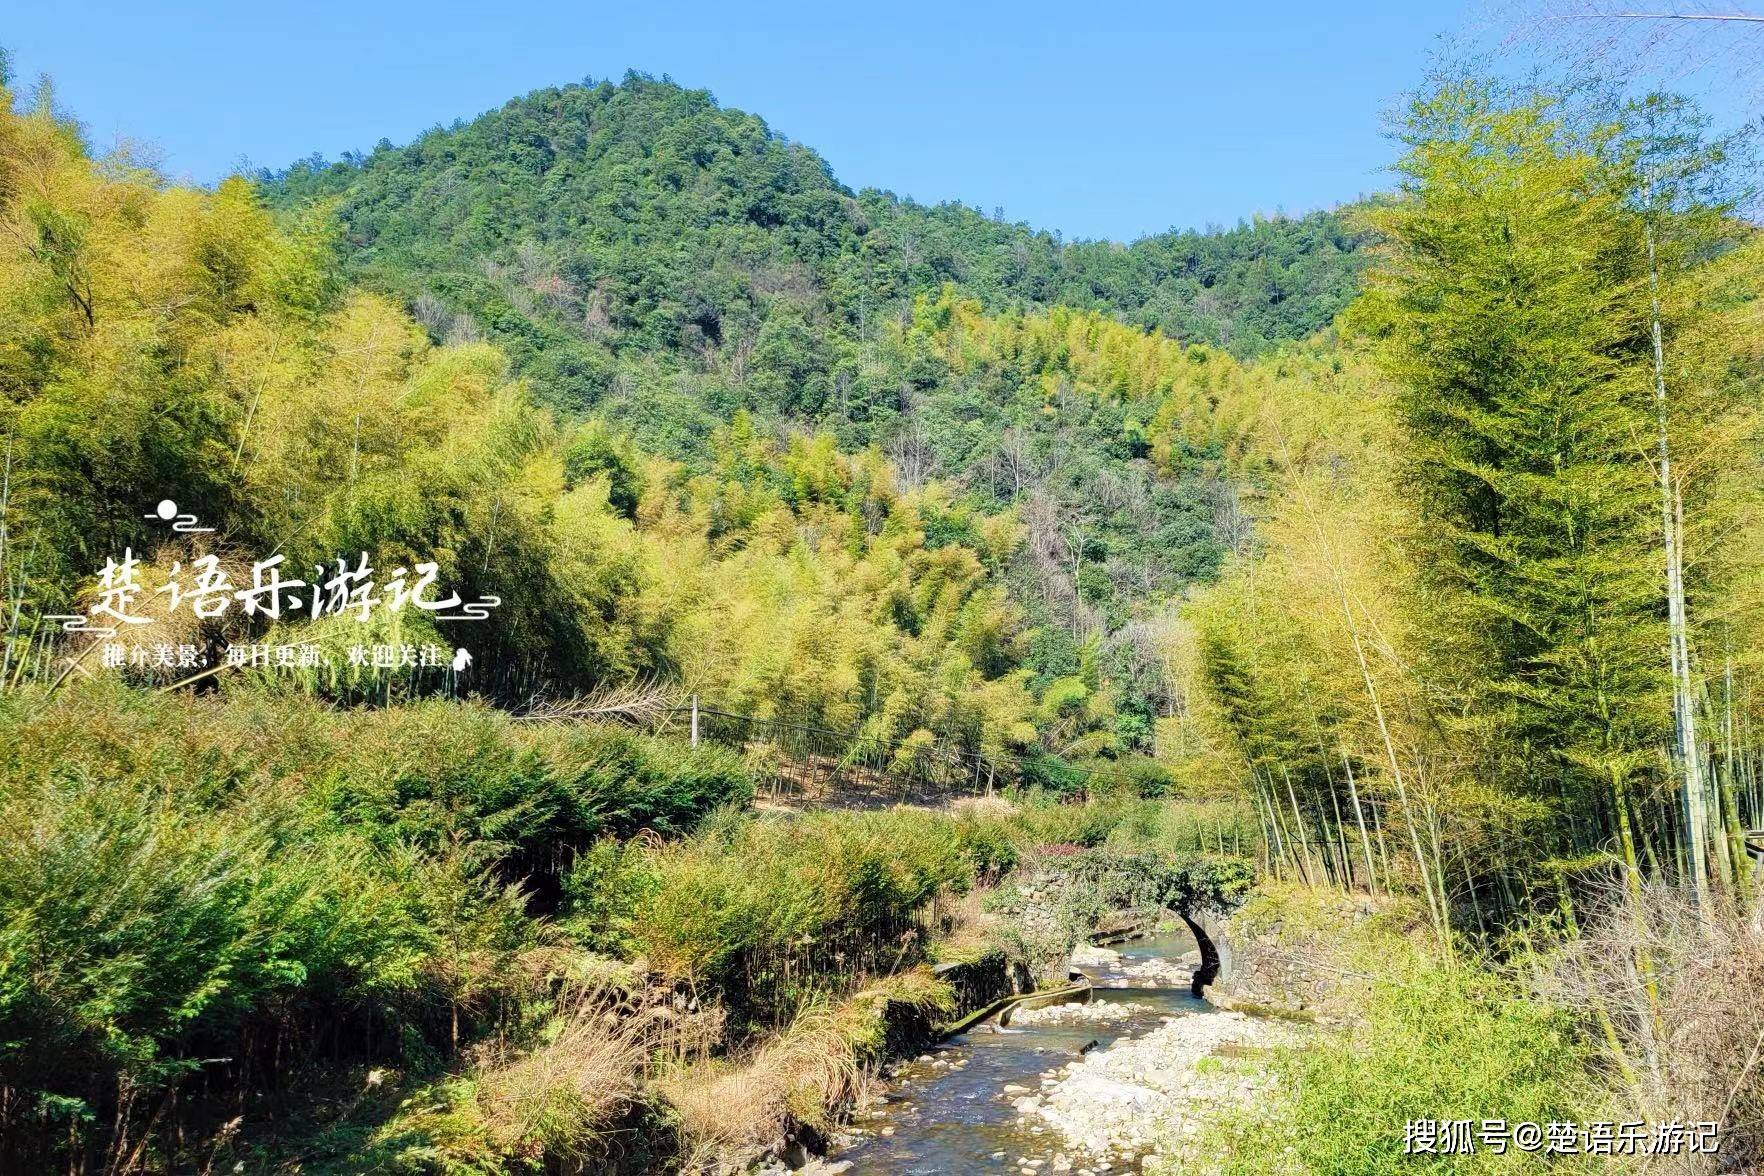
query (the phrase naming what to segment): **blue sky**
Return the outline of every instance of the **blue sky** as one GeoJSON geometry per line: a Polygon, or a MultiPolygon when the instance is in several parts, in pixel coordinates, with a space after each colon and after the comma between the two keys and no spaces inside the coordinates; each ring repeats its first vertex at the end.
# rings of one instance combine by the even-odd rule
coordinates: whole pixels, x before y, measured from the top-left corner
{"type": "Polygon", "coordinates": [[[1381,186],[1390,152],[1380,115],[1423,75],[1440,34],[1462,31],[1471,16],[1469,0],[1368,0],[1328,6],[1305,0],[1131,4],[894,4],[560,3],[188,2],[138,3],[30,4],[0,25],[21,83],[48,72],[63,106],[81,119],[100,148],[121,136],[154,144],[169,174],[210,183],[242,160],[275,167],[310,153],[369,148],[383,136],[402,143],[429,126],[471,116],[536,87],[639,69],[712,90],[724,104],[760,113],[778,131],[818,149],[848,186],[881,186],[926,201],[954,199],[1073,236],[1129,239],[1151,232],[1332,205],[1381,186]]]}

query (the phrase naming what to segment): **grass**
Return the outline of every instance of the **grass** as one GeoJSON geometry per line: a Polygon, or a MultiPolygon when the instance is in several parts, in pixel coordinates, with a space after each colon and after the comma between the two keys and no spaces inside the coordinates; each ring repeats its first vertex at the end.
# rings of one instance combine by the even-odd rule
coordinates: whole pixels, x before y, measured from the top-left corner
{"type": "MultiPolygon", "coordinates": [[[[876,812],[819,812],[793,816],[721,813],[693,837],[670,843],[602,843],[580,857],[566,883],[565,925],[598,949],[637,959],[668,979],[719,994],[739,1015],[764,1024],[783,1025],[825,986],[853,975],[884,974],[927,957],[935,941],[954,935],[953,949],[972,957],[981,947],[960,932],[982,920],[970,895],[1029,859],[1040,860],[1048,845],[1094,845],[1130,837],[1129,824],[1143,814],[1143,806],[1005,805],[993,802],[945,813],[903,808],[876,812]]],[[[1153,850],[1132,854],[1094,849],[1080,859],[1135,864],[1149,871],[1147,898],[1173,897],[1172,887],[1188,883],[1155,863],[1165,860],[1153,850]]],[[[1093,885],[1093,900],[1076,919],[1119,904],[1123,893],[1093,885]]]]}
{"type": "MultiPolygon", "coordinates": [[[[1343,895],[1272,886],[1232,919],[1246,931],[1277,929],[1281,940],[1311,948],[1333,941],[1338,980],[1329,1007],[1343,1016],[1339,1024],[1309,1028],[1297,1044],[1280,1046],[1256,1061],[1278,1079],[1263,1101],[1220,1118],[1193,1144],[1171,1141],[1168,1170],[1193,1171],[1197,1157],[1211,1157],[1212,1169],[1247,1176],[1328,1172],[1349,1176],[1376,1176],[1417,1171],[1514,1172],[1538,1170],[1541,1157],[1510,1149],[1504,1157],[1483,1146],[1468,1155],[1406,1155],[1405,1124],[1415,1119],[1549,1123],[1598,1119],[1605,1100],[1581,1026],[1570,1013],[1537,996],[1524,974],[1490,961],[1461,956],[1450,962],[1405,933],[1403,911],[1384,912],[1350,925],[1339,917],[1343,895]]],[[[1551,1171],[1573,1171],[1578,1158],[1551,1156],[1551,1171]]]]}
{"type": "Polygon", "coordinates": [[[829,985],[839,986],[848,976],[885,973],[922,958],[938,898],[966,891],[986,868],[991,849],[973,849],[959,820],[909,809],[862,813],[813,813],[791,818],[725,814],[697,837],[669,844],[603,845],[580,860],[567,885],[567,926],[626,956],[640,958],[662,978],[716,993],[744,1018],[764,1024],[784,1025],[829,985]]]}
{"type": "Polygon", "coordinates": [[[417,1091],[372,1139],[366,1152],[379,1166],[399,1171],[505,1173],[545,1170],[572,1173],[599,1171],[609,1136],[641,1110],[644,1074],[654,1048],[674,1030],[665,1007],[611,987],[571,986],[559,997],[536,1042],[523,1049],[502,1041],[486,1046],[465,1073],[417,1091]]]}
{"type": "Polygon", "coordinates": [[[954,1008],[954,992],[925,969],[919,968],[880,979],[842,1002],[817,1002],[803,1007],[784,1030],[735,1060],[706,1059],[682,1066],[658,1079],[657,1090],[672,1110],[685,1145],[686,1167],[712,1159],[749,1156],[783,1145],[793,1124],[822,1128],[829,1126],[831,1109],[851,1102],[861,1090],[874,1063],[885,1055],[891,1010],[925,1018],[950,1014],[954,1008]]]}
{"type": "Polygon", "coordinates": [[[759,1147],[797,1125],[824,1123],[888,1046],[887,1027],[944,1015],[951,996],[920,967],[946,944],[959,957],[998,950],[979,896],[1047,845],[1153,844],[1167,827],[1149,803],[978,802],[947,813],[913,809],[756,816],[738,756],[598,725],[524,723],[482,706],[439,699],[353,710],[254,689],[162,695],[96,682],[48,698],[33,690],[0,695],[0,1170],[172,1171],[289,1162],[307,1171],[617,1171],[620,1155],[667,1165],[687,1153],[759,1147]]]}

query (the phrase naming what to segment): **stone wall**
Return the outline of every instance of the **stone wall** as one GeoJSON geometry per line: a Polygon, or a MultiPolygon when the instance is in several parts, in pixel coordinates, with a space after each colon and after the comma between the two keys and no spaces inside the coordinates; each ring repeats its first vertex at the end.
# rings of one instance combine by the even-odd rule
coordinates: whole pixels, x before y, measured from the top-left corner
{"type": "Polygon", "coordinates": [[[1009,959],[1002,949],[993,949],[975,960],[937,965],[932,970],[938,978],[951,984],[955,991],[956,1009],[950,1020],[954,1022],[993,1003],[1000,998],[1028,990],[1034,986],[1026,966],[1020,961],[1009,959]]]}
{"type": "Polygon", "coordinates": [[[1426,930],[1414,903],[1406,899],[1307,889],[1287,884],[1265,884],[1256,895],[1228,917],[1207,916],[1198,921],[1220,951],[1220,974],[1206,995],[1221,1006],[1255,1007],[1332,1021],[1343,1013],[1353,985],[1366,983],[1379,967],[1375,954],[1362,950],[1375,937],[1388,944],[1392,928],[1405,936],[1426,930]]]}

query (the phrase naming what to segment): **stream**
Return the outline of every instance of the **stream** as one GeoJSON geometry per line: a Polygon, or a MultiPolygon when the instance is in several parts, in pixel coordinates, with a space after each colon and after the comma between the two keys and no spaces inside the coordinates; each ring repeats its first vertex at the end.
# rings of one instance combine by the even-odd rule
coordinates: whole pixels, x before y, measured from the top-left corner
{"type": "MultiPolygon", "coordinates": [[[[1033,1159],[1035,1168],[1052,1176],[1054,1156],[1073,1153],[1058,1132],[1038,1123],[1020,1123],[1011,1098],[1041,1090],[1041,1074],[1073,1059],[1093,1040],[1097,1049],[1156,1028],[1164,1019],[1210,1009],[1205,1001],[1191,995],[1185,979],[1191,967],[1179,966],[1182,980],[1131,975],[1133,968],[1173,964],[1197,949],[1193,936],[1181,927],[1111,946],[1121,957],[1118,969],[1084,968],[1095,984],[1095,1003],[1130,1003],[1149,1007],[1116,1021],[1031,1024],[1000,1029],[990,1022],[940,1044],[929,1054],[900,1066],[881,1105],[857,1120],[858,1139],[827,1156],[831,1164],[849,1160],[848,1176],[1016,1172],[1033,1159]]],[[[1094,1170],[1132,1171],[1132,1166],[1097,1164],[1094,1170]]]]}

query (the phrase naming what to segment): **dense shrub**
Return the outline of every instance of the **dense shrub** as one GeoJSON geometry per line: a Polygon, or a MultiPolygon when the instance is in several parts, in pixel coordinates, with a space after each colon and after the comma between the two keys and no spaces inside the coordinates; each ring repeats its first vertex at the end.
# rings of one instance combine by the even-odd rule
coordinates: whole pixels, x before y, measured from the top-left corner
{"type": "Polygon", "coordinates": [[[1149,756],[1139,755],[1124,755],[1114,759],[1098,759],[1086,765],[1089,772],[1087,784],[1091,798],[1147,799],[1163,797],[1173,788],[1173,778],[1169,768],[1149,756]]]}
{"type": "Polygon", "coordinates": [[[887,957],[906,958],[920,936],[915,915],[943,889],[962,890],[972,884],[976,869],[953,820],[907,810],[871,813],[814,813],[795,818],[729,817],[692,840],[664,845],[603,846],[582,858],[567,886],[571,926],[601,943],[640,957],[664,976],[722,992],[739,1009],[755,1016],[784,1015],[816,989],[818,977],[862,971],[887,957]]]}
{"type": "Polygon", "coordinates": [[[531,909],[575,847],[607,833],[684,830],[713,806],[746,800],[751,789],[731,754],[689,749],[620,730],[528,726],[482,707],[435,701],[381,711],[337,712],[300,698],[194,698],[95,685],[51,699],[38,692],[0,694],[0,1136],[0,1169],[31,1170],[64,1143],[76,1156],[99,1125],[155,1113],[178,1086],[249,1085],[307,1055],[431,1064],[530,995],[531,973],[515,961],[552,937],[531,909]]]}

